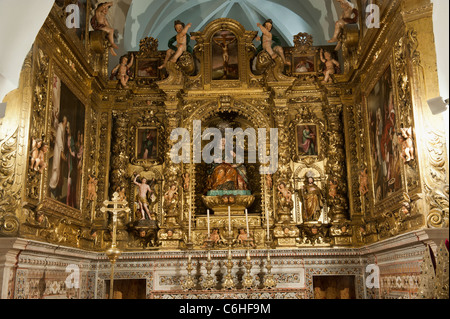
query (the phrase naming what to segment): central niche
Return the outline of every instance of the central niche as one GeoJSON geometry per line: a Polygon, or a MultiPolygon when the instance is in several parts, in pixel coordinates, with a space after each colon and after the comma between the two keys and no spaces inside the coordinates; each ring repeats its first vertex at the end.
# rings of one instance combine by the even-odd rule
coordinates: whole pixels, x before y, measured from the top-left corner
{"type": "MultiPolygon", "coordinates": [[[[248,208],[249,213],[261,213],[261,180],[259,172],[260,163],[249,163],[248,156],[248,138],[245,138],[243,147],[244,151],[244,162],[246,181],[245,190],[239,190],[233,192],[241,192],[240,195],[251,195],[255,197],[254,201],[248,208]]],[[[205,163],[202,159],[202,163],[196,165],[195,173],[197,182],[196,184],[195,203],[197,210],[197,214],[206,214],[207,208],[202,199],[202,195],[218,195],[213,192],[225,191],[236,189],[235,187],[227,187],[226,182],[218,188],[222,190],[210,191],[209,178],[213,172],[213,165],[205,163]]],[[[245,131],[248,127],[253,127],[252,123],[245,118],[241,116],[236,112],[219,112],[202,123],[202,129],[207,128],[219,128],[224,136],[224,128],[230,128],[234,129],[241,128],[245,131]]],[[[211,141],[202,141],[202,149],[211,141]]],[[[234,145],[234,151],[236,151],[236,145],[234,145]]],[[[235,138],[234,143],[237,142],[235,138]]]]}
{"type": "Polygon", "coordinates": [[[238,41],[236,35],[227,30],[221,30],[214,34],[211,41],[212,49],[212,80],[234,80],[239,79],[238,50],[238,41]]]}

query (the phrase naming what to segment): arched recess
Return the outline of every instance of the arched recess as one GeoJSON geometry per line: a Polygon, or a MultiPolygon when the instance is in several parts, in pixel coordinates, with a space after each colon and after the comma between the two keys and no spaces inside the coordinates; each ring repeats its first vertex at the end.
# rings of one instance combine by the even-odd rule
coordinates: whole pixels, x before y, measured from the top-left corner
{"type": "MultiPolygon", "coordinates": [[[[270,128],[273,127],[273,120],[254,105],[242,100],[235,100],[228,96],[221,96],[218,100],[205,103],[199,106],[186,118],[182,122],[180,126],[186,128],[189,132],[193,132],[193,121],[199,120],[205,123],[222,113],[232,113],[236,114],[238,119],[244,119],[258,133],[258,128],[266,128],[266,149],[270,149],[268,144],[270,128]]],[[[192,189],[196,191],[191,193],[191,197],[187,197],[187,202],[192,203],[189,208],[195,215],[206,213],[206,208],[201,203],[201,191],[197,191],[199,186],[203,187],[206,182],[205,177],[204,164],[196,164],[191,162],[191,164],[186,164],[184,171],[190,174],[191,177],[192,189]]],[[[252,181],[251,184],[253,186],[252,193],[256,198],[254,203],[249,209],[249,213],[261,213],[264,207],[270,206],[270,203],[264,203],[265,198],[264,194],[265,190],[259,176],[259,162],[252,164],[246,164],[250,179],[252,175],[257,177],[257,181],[252,181]]],[[[202,125],[202,131],[207,127],[202,125]]],[[[259,146],[257,142],[257,152],[259,146]]]]}

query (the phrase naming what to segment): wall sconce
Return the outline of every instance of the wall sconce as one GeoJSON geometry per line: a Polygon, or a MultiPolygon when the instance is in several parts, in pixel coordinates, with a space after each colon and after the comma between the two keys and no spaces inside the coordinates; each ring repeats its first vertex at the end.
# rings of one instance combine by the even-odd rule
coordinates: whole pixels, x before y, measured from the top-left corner
{"type": "Polygon", "coordinates": [[[447,99],[444,101],[442,97],[437,97],[427,101],[428,104],[433,115],[436,115],[441,113],[447,110],[447,107],[449,103],[449,99],[447,99]]]}

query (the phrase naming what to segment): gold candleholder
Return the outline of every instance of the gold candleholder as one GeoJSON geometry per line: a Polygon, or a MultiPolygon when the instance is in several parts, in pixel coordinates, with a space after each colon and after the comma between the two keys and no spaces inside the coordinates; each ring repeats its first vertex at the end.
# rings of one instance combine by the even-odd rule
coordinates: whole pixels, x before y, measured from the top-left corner
{"type": "Polygon", "coordinates": [[[207,261],[205,265],[206,272],[207,272],[205,277],[203,278],[202,279],[202,288],[205,290],[211,290],[215,287],[216,283],[214,278],[211,274],[211,273],[213,266],[212,264],[210,252],[208,250],[208,256],[207,261]]]}
{"type": "Polygon", "coordinates": [[[235,284],[232,274],[233,263],[232,261],[231,250],[229,247],[228,252],[228,256],[226,265],[227,269],[227,274],[224,281],[223,286],[226,289],[234,289],[236,285],[235,284]]]}
{"type": "Polygon", "coordinates": [[[251,269],[252,267],[250,255],[250,251],[248,248],[247,253],[246,262],[245,266],[246,270],[246,274],[243,277],[243,281],[242,285],[244,289],[251,289],[254,287],[254,283],[253,278],[251,275],[251,269]]]}
{"type": "Polygon", "coordinates": [[[266,267],[267,271],[267,273],[265,276],[264,282],[263,284],[265,289],[272,289],[276,287],[277,285],[277,283],[275,279],[273,274],[271,272],[272,268],[270,256],[270,252],[268,251],[266,267]]]}
{"type": "Polygon", "coordinates": [[[129,203],[126,201],[119,201],[119,195],[116,191],[113,195],[112,201],[107,201],[107,200],[103,202],[104,206],[99,210],[104,213],[107,212],[112,212],[112,243],[110,248],[105,252],[110,261],[111,265],[110,280],[110,286],[109,299],[113,299],[114,285],[114,267],[117,260],[121,254],[121,251],[117,247],[117,223],[118,213],[122,211],[126,213],[130,212],[130,208],[125,206],[129,203]],[[107,207],[110,205],[114,206],[111,208],[107,207]]]}
{"type": "Polygon", "coordinates": [[[188,259],[187,267],[186,269],[188,274],[187,274],[186,278],[183,282],[182,284],[182,288],[185,290],[193,290],[195,286],[194,278],[193,277],[191,273],[193,269],[191,257],[190,253],[188,259]]]}

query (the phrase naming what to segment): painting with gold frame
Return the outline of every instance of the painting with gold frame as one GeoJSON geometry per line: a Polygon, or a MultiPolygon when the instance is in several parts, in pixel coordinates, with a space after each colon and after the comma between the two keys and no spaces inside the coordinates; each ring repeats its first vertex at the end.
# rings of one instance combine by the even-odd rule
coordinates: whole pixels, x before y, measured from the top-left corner
{"type": "Polygon", "coordinates": [[[160,70],[158,69],[159,59],[157,58],[137,58],[136,63],[136,73],[134,77],[144,79],[142,78],[149,79],[158,79],[159,77],[159,72],[160,70]]]}
{"type": "Polygon", "coordinates": [[[157,161],[159,156],[159,145],[158,127],[139,127],[136,131],[136,144],[135,148],[136,152],[135,157],[138,160],[157,161]]]}
{"type": "Polygon", "coordinates": [[[51,113],[50,136],[50,146],[48,168],[48,186],[49,188],[48,197],[75,209],[81,209],[83,164],[84,152],[85,106],[80,100],[60,78],[57,74],[53,74],[51,90],[53,105],[51,113]]]}
{"type": "Polygon", "coordinates": [[[315,55],[303,55],[293,54],[292,57],[292,63],[291,61],[292,69],[292,75],[309,74],[316,73],[317,71],[317,56],[315,55]]]}
{"type": "Polygon", "coordinates": [[[370,162],[371,160],[372,180],[376,204],[402,189],[402,183],[400,150],[400,146],[396,136],[396,111],[391,67],[389,65],[365,97],[368,113],[370,162]]]}
{"type": "Polygon", "coordinates": [[[303,123],[296,126],[296,149],[298,157],[309,156],[319,156],[319,138],[318,125],[313,123],[303,123]]]}
{"type": "Polygon", "coordinates": [[[214,34],[212,38],[212,77],[213,80],[234,80],[239,79],[238,48],[238,43],[236,35],[227,30],[221,30],[214,34]]]}

